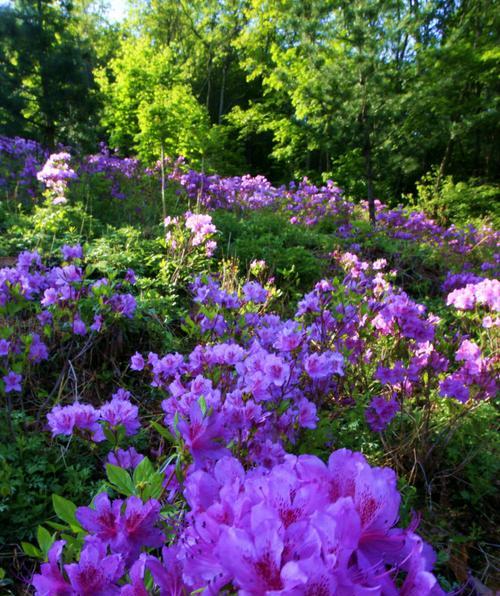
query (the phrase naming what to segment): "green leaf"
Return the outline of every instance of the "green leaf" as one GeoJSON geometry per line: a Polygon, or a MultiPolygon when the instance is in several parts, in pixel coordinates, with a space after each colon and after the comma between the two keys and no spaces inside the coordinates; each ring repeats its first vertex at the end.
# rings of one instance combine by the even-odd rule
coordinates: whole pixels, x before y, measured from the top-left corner
{"type": "Polygon", "coordinates": [[[111,485],[119,492],[127,496],[135,495],[135,488],[132,479],[127,471],[117,466],[110,464],[106,464],[106,469],[107,477],[111,485]]]}
{"type": "Polygon", "coordinates": [[[40,525],[37,529],[37,537],[38,543],[43,554],[45,559],[48,552],[54,541],[54,536],[51,535],[47,529],[40,525]]]}
{"type": "Polygon", "coordinates": [[[155,469],[149,459],[146,457],[138,464],[133,473],[133,481],[136,488],[139,483],[149,482],[152,477],[155,473],[155,469]]]}
{"type": "Polygon", "coordinates": [[[75,504],[68,500],[56,494],[52,494],[52,498],[54,510],[58,517],[62,520],[69,524],[73,531],[78,531],[82,529],[80,525],[76,519],[75,513],[77,508],[75,504]]]}
{"type": "Polygon", "coordinates": [[[56,530],[63,531],[67,531],[68,529],[69,528],[65,525],[51,521],[45,521],[46,525],[56,530]]]}
{"type": "Polygon", "coordinates": [[[175,443],[175,439],[173,435],[164,427],[158,423],[156,422],[152,422],[151,425],[159,434],[169,442],[171,443],[175,443]]]}
{"type": "Polygon", "coordinates": [[[31,544],[26,542],[21,542],[21,546],[23,550],[23,551],[27,556],[39,559],[43,559],[44,557],[42,553],[38,548],[31,544]]]}
{"type": "Polygon", "coordinates": [[[148,484],[143,492],[143,496],[144,500],[151,499],[159,499],[163,492],[163,482],[164,478],[163,474],[156,472],[150,479],[148,484]]]}
{"type": "Polygon", "coordinates": [[[207,406],[206,401],[203,395],[201,395],[198,401],[201,411],[203,416],[205,416],[207,412],[207,406]]]}

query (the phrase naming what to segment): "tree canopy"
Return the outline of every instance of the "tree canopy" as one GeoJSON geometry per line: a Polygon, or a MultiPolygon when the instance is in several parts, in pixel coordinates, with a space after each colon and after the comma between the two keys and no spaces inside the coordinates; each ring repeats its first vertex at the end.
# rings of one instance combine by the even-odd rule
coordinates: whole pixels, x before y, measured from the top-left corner
{"type": "Polygon", "coordinates": [[[137,154],[146,162],[156,161],[162,149],[172,156],[183,155],[208,169],[217,167],[221,173],[261,172],[280,182],[292,176],[308,176],[318,181],[331,178],[358,198],[400,200],[425,175],[433,171],[436,187],[449,174],[461,181],[497,182],[500,165],[497,150],[499,127],[499,50],[500,13],[496,0],[192,0],[138,0],[131,2],[127,19],[119,24],[107,23],[102,3],[89,0],[16,0],[0,8],[0,132],[33,137],[50,146],[63,142],[88,148],[103,139],[123,154],[137,154]]]}

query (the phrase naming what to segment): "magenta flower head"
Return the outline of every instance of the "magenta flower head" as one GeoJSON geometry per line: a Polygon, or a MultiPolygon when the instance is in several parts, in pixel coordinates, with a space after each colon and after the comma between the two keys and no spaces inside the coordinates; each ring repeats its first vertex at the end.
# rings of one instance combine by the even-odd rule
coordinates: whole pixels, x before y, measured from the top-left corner
{"type": "Polygon", "coordinates": [[[116,466],[120,467],[124,469],[134,469],[144,458],[144,456],[136,451],[133,447],[131,447],[125,450],[123,449],[118,449],[116,452],[112,451],[108,454],[107,461],[112,464],[116,466]]]}
{"type": "Polygon", "coordinates": [[[121,512],[122,500],[116,500],[111,503],[106,493],[100,493],[95,498],[93,502],[93,508],[87,507],[79,507],[76,511],[76,518],[85,530],[91,533],[105,544],[113,543],[116,539],[119,531],[119,523],[121,512]]]}
{"type": "Polygon", "coordinates": [[[160,547],[165,541],[165,537],[162,531],[154,526],[160,521],[160,503],[152,498],[144,504],[139,497],[131,496],[126,500],[125,509],[120,518],[120,528],[116,543],[113,546],[113,550],[122,554],[128,562],[134,561],[139,556],[140,552],[143,547],[154,548],[160,547]]]}
{"type": "Polygon", "coordinates": [[[464,384],[464,379],[460,375],[455,373],[442,380],[439,385],[440,391],[440,395],[444,397],[451,397],[465,404],[470,398],[470,392],[469,387],[464,384]]]}
{"type": "Polygon", "coordinates": [[[187,448],[191,454],[196,466],[201,467],[208,460],[214,460],[229,453],[223,444],[224,428],[224,419],[222,414],[214,414],[204,416],[198,403],[194,401],[190,407],[189,416],[189,420],[181,419],[178,423],[177,428],[181,435],[187,448]]]}
{"type": "Polygon", "coordinates": [[[75,424],[75,412],[73,406],[64,406],[57,405],[47,415],[48,424],[53,436],[62,435],[68,435],[66,436],[72,435],[75,424]]]}
{"type": "Polygon", "coordinates": [[[76,245],[72,246],[67,245],[63,245],[60,250],[62,254],[65,261],[71,261],[75,259],[83,259],[83,250],[81,244],[76,245]]]}
{"type": "Polygon", "coordinates": [[[120,425],[124,426],[127,435],[132,435],[136,434],[140,427],[140,422],[138,418],[138,407],[134,405],[129,401],[119,396],[115,396],[111,401],[104,404],[100,410],[100,417],[112,427],[116,427],[120,425]]]}
{"type": "Polygon", "coordinates": [[[162,550],[162,555],[163,563],[154,557],[147,557],[147,567],[151,572],[154,579],[155,583],[159,588],[161,594],[172,596],[183,596],[191,591],[184,583],[182,575],[182,564],[178,558],[180,550],[179,546],[173,546],[168,548],[164,547],[162,550]]]}
{"type": "Polygon", "coordinates": [[[73,590],[72,594],[77,594],[83,596],[99,595],[106,596],[110,596],[119,595],[120,589],[116,583],[123,575],[125,571],[125,562],[119,554],[107,555],[105,545],[96,540],[86,544],[80,554],[80,559],[78,563],[68,564],[64,566],[66,572],[73,590]]]}
{"type": "Polygon", "coordinates": [[[53,436],[62,435],[70,435],[74,433],[75,428],[90,433],[93,441],[98,442],[104,440],[104,435],[101,427],[98,423],[99,417],[99,411],[89,405],[76,402],[67,406],[56,405],[47,416],[48,424],[53,436]]]}
{"type": "Polygon", "coordinates": [[[400,408],[398,403],[394,397],[388,400],[382,396],[375,396],[372,399],[365,413],[366,420],[371,429],[375,432],[382,432],[388,425],[394,417],[400,408]]]}
{"type": "Polygon", "coordinates": [[[322,354],[313,353],[306,358],[304,362],[304,368],[308,375],[313,379],[322,379],[330,377],[333,374],[343,375],[343,366],[344,360],[342,355],[336,352],[326,352],[322,354]]]}
{"type": "Polygon", "coordinates": [[[136,371],[140,371],[144,369],[145,364],[143,356],[138,352],[136,352],[131,358],[130,360],[131,364],[130,369],[136,371]]]}
{"type": "Polygon", "coordinates": [[[144,585],[144,577],[146,569],[146,562],[151,559],[155,559],[144,554],[141,554],[139,558],[132,566],[129,572],[130,579],[130,583],[121,587],[120,596],[150,596],[144,585]]]}
{"type": "Polygon", "coordinates": [[[288,379],[290,374],[290,367],[281,357],[270,354],[265,357],[264,367],[264,371],[270,382],[279,387],[283,386],[288,379]]]}
{"type": "Polygon", "coordinates": [[[22,392],[22,386],[21,384],[22,380],[22,375],[18,374],[13,371],[9,371],[6,375],[1,378],[4,384],[4,393],[17,392],[22,392]]]}
{"type": "Polygon", "coordinates": [[[32,579],[32,585],[35,589],[36,596],[73,596],[74,592],[70,585],[66,581],[63,576],[61,569],[61,557],[63,548],[66,543],[64,540],[58,540],[52,545],[48,552],[48,563],[42,563],[39,574],[35,574],[32,579]]]}
{"type": "Polygon", "coordinates": [[[104,435],[101,427],[98,423],[99,417],[99,411],[92,406],[87,404],[82,404],[76,401],[71,407],[73,408],[75,417],[75,427],[81,430],[87,431],[92,434],[92,439],[96,442],[104,440],[104,435]]]}

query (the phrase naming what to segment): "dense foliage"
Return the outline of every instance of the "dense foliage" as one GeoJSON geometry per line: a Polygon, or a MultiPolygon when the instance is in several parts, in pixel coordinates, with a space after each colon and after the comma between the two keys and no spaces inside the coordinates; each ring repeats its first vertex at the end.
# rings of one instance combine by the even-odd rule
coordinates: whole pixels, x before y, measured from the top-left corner
{"type": "Polygon", "coordinates": [[[427,199],[428,215],[464,221],[490,211],[498,192],[498,71],[499,17],[493,0],[422,1],[340,0],[283,1],[253,0],[142,0],[132,3],[127,18],[121,23],[107,24],[101,2],[89,0],[12,0],[0,7],[0,133],[34,138],[53,149],[58,141],[91,150],[106,135],[111,146],[124,155],[137,154],[150,165],[162,154],[186,156],[207,171],[228,175],[245,171],[265,174],[278,184],[305,175],[318,182],[331,176],[351,196],[366,196],[371,203],[377,196],[395,204],[407,193],[427,199]]]}
{"type": "Polygon", "coordinates": [[[496,513],[493,501],[498,473],[497,396],[500,294],[498,234],[490,224],[463,227],[435,222],[420,210],[374,203],[376,226],[369,224],[369,202],[354,203],[331,180],[317,186],[307,179],[276,187],[265,176],[220,176],[190,168],[184,159],[165,159],[145,168],[137,159],[121,158],[103,145],[98,153],[82,156],[67,150],[50,154],[35,142],[2,136],[0,171],[0,388],[4,442],[0,448],[2,589],[13,594],[339,594],[440,594],[463,587],[467,594],[497,582],[490,568],[496,513]]]}

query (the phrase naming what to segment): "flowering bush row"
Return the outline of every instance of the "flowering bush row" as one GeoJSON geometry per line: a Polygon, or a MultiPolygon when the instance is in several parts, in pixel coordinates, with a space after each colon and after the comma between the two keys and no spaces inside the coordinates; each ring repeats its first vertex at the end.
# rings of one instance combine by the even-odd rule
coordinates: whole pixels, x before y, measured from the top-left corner
{"type": "Polygon", "coordinates": [[[25,139],[19,137],[11,138],[0,135],[0,191],[7,196],[26,195],[29,199],[33,199],[39,190],[39,186],[37,182],[37,174],[47,158],[48,154],[37,142],[25,139]]]}
{"type": "Polygon", "coordinates": [[[153,426],[177,448],[177,457],[156,467],[133,449],[123,449],[119,442],[139,429],[138,412],[123,389],[99,409],[80,403],[54,409],[47,420],[54,436],[77,434],[95,442],[110,441],[107,470],[110,487],[128,497],[123,502],[100,492],[91,507],[77,508],[75,517],[79,539],[67,552],[59,540],[49,550],[49,560],[32,580],[38,593],[100,593],[147,594],[156,587],[164,594],[188,594],[197,590],[216,595],[228,589],[243,594],[443,594],[432,572],[434,554],[415,532],[414,524],[405,529],[396,527],[400,502],[393,472],[386,468],[371,468],[361,454],[339,449],[331,455],[327,466],[315,457],[289,455],[304,429],[315,429],[320,411],[348,407],[378,386],[379,392],[366,403],[366,419],[375,432],[383,431],[402,407],[417,407],[419,396],[439,392],[465,402],[461,393],[447,391],[449,360],[442,350],[457,345],[454,360],[479,367],[481,374],[467,380],[476,389],[466,398],[483,399],[495,394],[494,358],[482,357],[480,348],[468,339],[451,337],[436,318],[391,285],[383,259],[370,264],[349,253],[334,255],[343,277],[319,282],[299,303],[293,319],[284,320],[269,311],[273,288],[248,280],[237,293],[225,290],[214,278],[198,277],[192,287],[196,307],[185,326],[199,344],[187,355],[134,354],[130,368],[149,377],[152,387],[166,398],[162,401],[163,425],[153,426]]]}
{"type": "MultiPolygon", "coordinates": [[[[423,214],[377,204],[377,228],[357,243],[360,209],[330,182],[320,188],[306,180],[277,188],[262,176],[224,177],[191,171],[180,161],[167,163],[171,187],[187,197],[190,211],[165,218],[160,246],[166,247],[166,257],[154,255],[165,296],[191,282],[193,304],[181,327],[186,348],[183,353],[137,348],[120,383],[134,390],[117,389],[108,401],[83,398],[76,386],[74,393],[48,391],[41,412],[50,404],[45,426],[65,449],[71,440],[105,457],[106,480],[88,507],[80,507],[54,495],[54,508],[62,523],[47,522],[54,532],[38,527],[39,548],[24,544],[25,552],[45,561],[30,581],[37,594],[222,594],[443,594],[433,571],[435,553],[415,532],[417,523],[398,524],[401,501],[392,469],[371,467],[360,453],[339,448],[324,462],[309,453],[307,440],[322,422],[347,418],[354,410],[390,453],[399,450],[403,433],[414,424],[405,446],[424,467],[441,439],[451,435],[463,414],[495,396],[498,388],[498,257],[491,254],[498,237],[492,230],[441,228],[423,214]],[[273,310],[281,291],[266,276],[266,262],[252,262],[247,279],[214,271],[217,230],[210,214],[198,212],[221,208],[242,211],[266,208],[285,215],[292,224],[311,226],[324,222],[332,227],[340,249],[328,256],[331,274],[316,284],[286,316],[273,310]],[[385,259],[366,260],[362,252],[377,233],[394,240],[437,247],[450,258],[451,271],[441,287],[447,298],[438,306],[439,318],[396,286],[385,259]],[[456,413],[443,433],[435,417],[445,403],[456,413]],[[490,256],[479,268],[475,249],[480,244],[490,256]],[[149,450],[139,443],[145,435],[151,440],[149,450]]],[[[67,355],[68,366],[116,321],[135,316],[134,271],[95,280],[79,246],[64,245],[61,262],[44,265],[38,252],[21,252],[15,267],[0,269],[0,357],[0,389],[12,410],[12,398],[30,393],[37,367],[44,371],[56,353],[67,355]]],[[[160,166],[144,171],[136,160],[120,158],[104,148],[78,165],[66,151],[51,155],[37,174],[53,212],[63,212],[76,184],[105,179],[114,198],[125,199],[124,184],[146,177],[158,180],[160,166]]],[[[27,144],[6,142],[14,159],[37,149],[27,144]]]]}
{"type": "MultiPolygon", "coordinates": [[[[359,210],[355,203],[345,198],[341,190],[330,181],[323,186],[317,186],[305,179],[297,184],[292,182],[287,186],[275,187],[263,176],[222,177],[215,174],[207,174],[187,168],[183,159],[175,160],[167,159],[168,177],[172,184],[182,189],[190,202],[208,209],[250,209],[271,208],[284,213],[292,223],[311,226],[327,219],[336,221],[335,234],[340,238],[349,239],[355,249],[357,228],[353,227],[353,219],[359,216],[359,210]]],[[[9,166],[9,170],[5,175],[12,180],[9,185],[18,183],[35,189],[37,179],[45,184],[53,201],[62,202],[66,196],[68,182],[77,178],[88,182],[101,177],[108,181],[110,194],[116,198],[125,199],[127,182],[133,181],[136,186],[142,178],[159,178],[161,167],[157,164],[152,168],[143,168],[137,160],[132,158],[120,158],[102,144],[98,153],[80,159],[78,164],[69,165],[69,154],[63,152],[50,156],[42,170],[38,173],[42,152],[37,144],[21,139],[11,139],[1,137],[0,150],[17,163],[16,167],[9,166]]],[[[490,228],[477,229],[471,225],[465,230],[452,226],[445,228],[437,224],[423,213],[401,208],[392,209],[376,200],[376,218],[379,229],[392,238],[438,247],[448,255],[463,256],[487,249],[494,252],[499,239],[499,234],[490,228]]],[[[456,264],[460,270],[454,271],[454,275],[471,274],[470,263],[461,261],[456,264]]],[[[498,253],[495,262],[482,264],[482,268],[498,270],[498,253]]]]}
{"type": "Polygon", "coordinates": [[[105,278],[94,280],[87,278],[83,265],[83,250],[80,245],[70,246],[64,245],[61,250],[62,260],[60,265],[49,267],[44,264],[38,253],[25,251],[19,255],[15,266],[0,269],[0,318],[3,322],[0,331],[0,393],[20,393],[22,389],[23,373],[29,371],[31,367],[49,358],[53,349],[59,350],[73,340],[100,333],[117,319],[133,317],[136,307],[136,299],[127,289],[135,282],[133,271],[128,271],[121,283],[105,278]]]}

